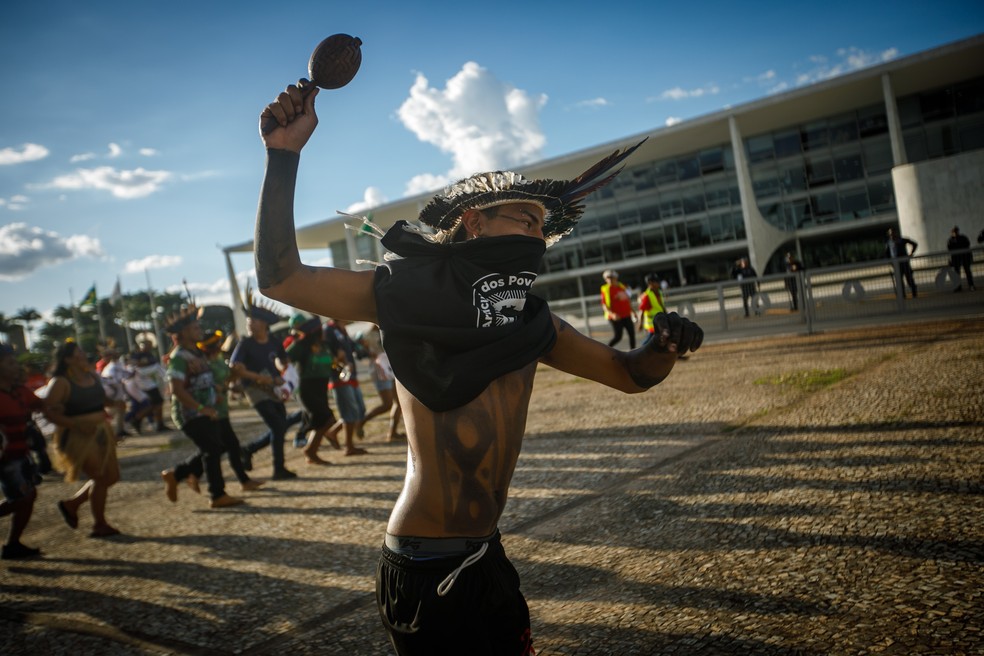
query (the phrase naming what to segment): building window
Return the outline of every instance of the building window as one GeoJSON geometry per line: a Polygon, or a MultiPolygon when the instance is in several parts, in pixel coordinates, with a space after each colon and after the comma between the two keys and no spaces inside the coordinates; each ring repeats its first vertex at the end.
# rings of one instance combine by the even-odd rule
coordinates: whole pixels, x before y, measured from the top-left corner
{"type": "Polygon", "coordinates": [[[773,139],[774,143],[776,159],[782,159],[787,157],[798,156],[802,154],[801,140],[800,135],[798,130],[786,130],[788,131],[779,132],[775,134],[773,139]]]}
{"type": "Polygon", "coordinates": [[[856,116],[853,111],[830,119],[829,123],[830,127],[830,142],[833,146],[857,141],[859,136],[856,116]]]}
{"type": "Polygon", "coordinates": [[[862,163],[860,154],[852,154],[835,158],[834,165],[836,180],[839,183],[861,179],[864,177],[864,168],[862,163]]]}
{"type": "Polygon", "coordinates": [[[829,138],[828,127],[826,121],[819,121],[806,124],[803,128],[800,135],[804,151],[813,151],[826,148],[829,142],[829,138]]]}
{"type": "Polygon", "coordinates": [[[887,137],[871,140],[865,140],[862,144],[862,151],[865,169],[869,176],[890,171],[894,162],[890,143],[887,137]]]}
{"type": "Polygon", "coordinates": [[[770,160],[773,158],[773,142],[771,134],[767,134],[749,138],[746,141],[749,162],[753,164],[770,160]]]}
{"type": "Polygon", "coordinates": [[[853,220],[869,216],[871,213],[866,188],[862,187],[858,189],[845,191],[839,194],[840,216],[840,220],[853,220]]]}
{"type": "Polygon", "coordinates": [[[347,244],[343,239],[329,244],[329,248],[331,255],[333,266],[337,268],[347,269],[351,269],[347,244]]]}
{"type": "Polygon", "coordinates": [[[725,165],[724,160],[723,148],[715,148],[701,151],[698,156],[700,165],[701,173],[706,176],[708,174],[724,170],[725,165]]]}
{"type": "Polygon", "coordinates": [[[643,233],[643,243],[646,255],[657,255],[667,252],[664,233],[662,227],[653,230],[648,230],[643,233]]]}
{"type": "Polygon", "coordinates": [[[885,112],[884,105],[881,103],[863,108],[858,111],[859,132],[862,138],[888,133],[888,124],[885,112]]]}
{"type": "Polygon", "coordinates": [[[886,179],[873,182],[868,185],[868,194],[870,201],[870,205],[873,213],[879,213],[895,209],[893,185],[890,180],[886,179]]]}
{"type": "Polygon", "coordinates": [[[827,223],[838,219],[839,212],[838,205],[838,198],[836,192],[829,192],[825,193],[817,194],[811,196],[812,211],[814,218],[817,223],[827,223]]]}

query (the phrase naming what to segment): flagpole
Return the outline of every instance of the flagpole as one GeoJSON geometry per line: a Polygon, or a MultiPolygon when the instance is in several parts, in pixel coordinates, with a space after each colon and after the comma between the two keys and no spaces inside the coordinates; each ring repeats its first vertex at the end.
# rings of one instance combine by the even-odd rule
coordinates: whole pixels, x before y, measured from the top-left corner
{"type": "Polygon", "coordinates": [[[149,271],[145,267],[145,274],[148,285],[148,293],[151,309],[151,313],[159,355],[159,357],[163,360],[165,353],[163,349],[164,347],[156,304],[149,275],[149,271]]]}
{"type": "Polygon", "coordinates": [[[76,342],[80,347],[82,340],[81,340],[80,323],[76,306],[74,302],[74,295],[71,288],[69,289],[70,297],[70,306],[72,311],[73,323],[75,331],[76,342]]]}
{"type": "Polygon", "coordinates": [[[127,342],[128,352],[133,352],[135,349],[130,327],[127,318],[127,311],[125,299],[122,293],[119,276],[117,276],[116,286],[114,291],[118,293],[121,309],[121,317],[127,342]]]}
{"type": "MultiPolygon", "coordinates": [[[[98,297],[96,297],[95,302],[95,306],[97,314],[100,338],[101,343],[105,345],[106,343],[106,335],[105,322],[103,314],[101,310],[101,306],[98,300],[98,297]]],[[[95,282],[93,286],[95,288],[95,282]]]]}

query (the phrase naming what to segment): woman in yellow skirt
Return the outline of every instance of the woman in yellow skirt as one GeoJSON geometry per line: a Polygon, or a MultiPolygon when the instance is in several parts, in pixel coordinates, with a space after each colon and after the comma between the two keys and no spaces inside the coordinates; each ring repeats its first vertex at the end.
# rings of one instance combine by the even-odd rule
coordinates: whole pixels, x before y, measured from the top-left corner
{"type": "Polygon", "coordinates": [[[80,506],[88,501],[94,521],[90,537],[108,537],[121,533],[107,522],[105,512],[108,489],[120,479],[119,463],[117,459],[115,433],[107,420],[105,407],[113,402],[107,399],[99,378],[81,347],[72,340],[58,347],[54,357],[54,368],[46,400],[46,418],[56,425],[55,449],[67,482],[78,480],[80,472],[90,479],[70,498],[58,502],[58,508],[66,523],[74,530],[78,525],[78,513],[80,506]]]}

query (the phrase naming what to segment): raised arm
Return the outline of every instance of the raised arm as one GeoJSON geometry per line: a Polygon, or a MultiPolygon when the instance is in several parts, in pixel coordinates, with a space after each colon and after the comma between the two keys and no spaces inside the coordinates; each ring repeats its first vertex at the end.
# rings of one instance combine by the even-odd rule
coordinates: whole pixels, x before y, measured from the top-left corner
{"type": "Polygon", "coordinates": [[[600,383],[627,393],[638,393],[646,390],[665,379],[680,356],[699,347],[703,339],[703,331],[694,323],[673,313],[669,314],[660,313],[653,319],[657,335],[649,344],[628,352],[620,351],[583,335],[554,314],[553,318],[557,333],[557,342],[548,354],[541,358],[541,362],[565,372],[600,383]]]}
{"type": "Polygon", "coordinates": [[[293,210],[296,176],[301,152],[318,123],[314,102],[319,89],[315,88],[305,97],[296,85],[291,85],[264,109],[260,118],[261,125],[270,118],[275,119],[279,125],[268,134],[260,134],[267,149],[267,163],[258,207],[254,243],[258,286],[265,296],[318,315],[343,319],[376,322],[372,271],[355,272],[342,269],[309,266],[302,263],[297,249],[293,210]]]}

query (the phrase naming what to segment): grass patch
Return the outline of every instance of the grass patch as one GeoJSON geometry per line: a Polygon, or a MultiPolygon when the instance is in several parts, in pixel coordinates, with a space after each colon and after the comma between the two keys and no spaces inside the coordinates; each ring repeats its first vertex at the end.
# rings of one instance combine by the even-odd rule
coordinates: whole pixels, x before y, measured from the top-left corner
{"type": "Polygon", "coordinates": [[[851,375],[845,369],[841,368],[823,370],[817,369],[788,373],[773,377],[760,378],[752,382],[758,385],[769,385],[793,388],[807,392],[816,391],[837,383],[851,375]]]}

